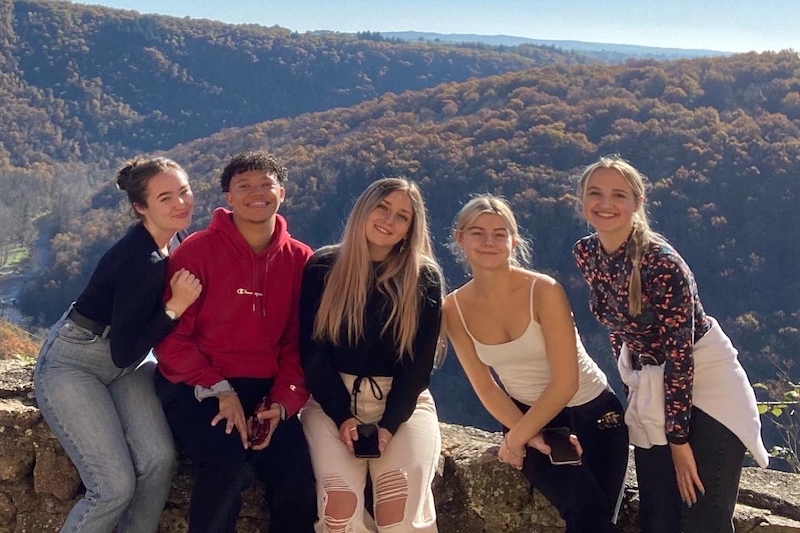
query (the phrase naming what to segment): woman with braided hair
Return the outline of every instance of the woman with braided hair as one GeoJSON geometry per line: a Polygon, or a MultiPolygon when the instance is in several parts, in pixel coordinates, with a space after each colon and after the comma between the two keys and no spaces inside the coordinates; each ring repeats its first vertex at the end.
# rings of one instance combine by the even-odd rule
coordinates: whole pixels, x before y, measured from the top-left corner
{"type": "Polygon", "coordinates": [[[760,436],[760,421],[753,392],[735,349],[715,319],[705,313],[691,269],[666,239],[650,228],[645,208],[645,183],[643,175],[624,159],[610,155],[588,166],[579,179],[578,192],[582,214],[596,232],[575,243],[573,255],[590,288],[590,310],[608,330],[620,373],[628,391],[628,406],[625,417],[634,451],[641,502],[640,513],[643,533],[684,533],[734,532],[732,519],[745,449],[749,449],[758,463],[765,468],[769,459],[760,436]]]}

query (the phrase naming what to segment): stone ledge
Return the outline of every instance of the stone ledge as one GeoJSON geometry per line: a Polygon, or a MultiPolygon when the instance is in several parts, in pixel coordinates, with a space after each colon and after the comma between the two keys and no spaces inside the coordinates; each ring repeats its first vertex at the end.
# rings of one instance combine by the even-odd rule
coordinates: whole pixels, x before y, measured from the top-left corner
{"type": "MultiPolygon", "coordinates": [[[[78,474],[47,427],[35,405],[30,378],[33,364],[19,361],[0,361],[0,533],[55,533],[82,490],[78,474]]],[[[549,503],[537,492],[531,494],[522,475],[497,461],[496,454],[501,435],[472,428],[442,423],[442,451],[439,473],[434,482],[440,533],[549,533],[564,532],[563,523],[549,503]]],[[[800,475],[745,467],[735,519],[737,532],[782,533],[800,533],[800,475]]],[[[187,517],[191,480],[188,462],[181,461],[159,528],[159,533],[182,533],[187,531],[187,517]]],[[[259,485],[245,491],[244,504],[237,529],[239,533],[265,532],[268,519],[262,507],[263,491],[259,485]]],[[[637,533],[638,493],[631,463],[629,469],[620,521],[621,533],[637,533]]]]}

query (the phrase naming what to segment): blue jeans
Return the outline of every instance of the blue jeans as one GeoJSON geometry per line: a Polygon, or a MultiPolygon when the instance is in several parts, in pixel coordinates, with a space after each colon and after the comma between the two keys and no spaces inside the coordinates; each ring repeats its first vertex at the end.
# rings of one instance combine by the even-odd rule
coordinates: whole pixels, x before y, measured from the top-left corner
{"type": "Polygon", "coordinates": [[[137,364],[124,369],[117,368],[112,361],[108,341],[62,317],[51,329],[39,355],[34,375],[34,384],[38,405],[46,422],[77,468],[86,490],[84,497],[75,504],[62,528],[61,532],[108,533],[117,527],[117,533],[152,533],[157,530],[159,519],[169,491],[176,460],[171,433],[153,386],[153,363],[137,364]]]}

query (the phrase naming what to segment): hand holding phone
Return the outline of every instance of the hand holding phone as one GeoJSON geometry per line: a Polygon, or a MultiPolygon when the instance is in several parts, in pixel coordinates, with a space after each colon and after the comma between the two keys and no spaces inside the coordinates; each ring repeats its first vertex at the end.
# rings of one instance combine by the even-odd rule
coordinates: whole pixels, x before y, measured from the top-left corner
{"type": "Polygon", "coordinates": [[[357,434],[357,439],[353,439],[353,445],[355,456],[361,458],[377,458],[381,456],[379,449],[378,425],[374,424],[359,424],[356,426],[357,434]]]}
{"type": "Polygon", "coordinates": [[[257,415],[260,411],[268,409],[267,401],[265,397],[258,405],[255,410],[252,420],[249,439],[251,447],[260,445],[265,441],[269,434],[270,428],[270,420],[268,419],[260,420],[257,415]]]}
{"type": "Polygon", "coordinates": [[[549,456],[551,463],[555,465],[574,465],[581,464],[581,459],[577,449],[570,440],[571,430],[566,427],[554,427],[552,428],[543,428],[541,432],[544,441],[551,449],[549,456]]]}

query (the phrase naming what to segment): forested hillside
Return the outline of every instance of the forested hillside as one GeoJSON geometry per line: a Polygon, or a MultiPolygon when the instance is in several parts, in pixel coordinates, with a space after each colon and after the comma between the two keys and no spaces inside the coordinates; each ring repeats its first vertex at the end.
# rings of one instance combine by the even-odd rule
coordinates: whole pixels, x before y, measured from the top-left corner
{"type": "MultiPolygon", "coordinates": [[[[656,228],[673,241],[696,271],[706,308],[723,322],[742,351],[742,359],[755,380],[771,376],[775,369],[763,359],[766,352],[792,359],[800,346],[800,277],[797,270],[798,248],[797,170],[800,166],[800,60],[795,53],[783,52],[661,63],[647,62],[616,66],[552,66],[438,86],[424,91],[387,95],[355,106],[224,130],[210,137],[176,147],[166,153],[188,167],[200,200],[197,221],[203,226],[211,209],[222,202],[215,176],[228,154],[241,149],[267,147],[288,160],[291,180],[285,208],[294,235],[316,246],[336,240],[345,214],[365,184],[381,176],[404,175],[420,182],[427,200],[437,244],[451,285],[458,285],[464,277],[444,249],[453,215],[471,193],[492,191],[510,199],[534,242],[535,265],[555,275],[569,290],[578,321],[594,354],[607,369],[610,357],[603,334],[586,313],[586,290],[571,261],[570,246],[588,230],[575,214],[572,177],[600,154],[619,152],[648,174],[653,184],[648,199],[656,228]]],[[[97,255],[124,226],[116,205],[122,196],[108,188],[94,197],[94,209],[76,216],[53,241],[56,262],[26,293],[26,308],[51,321],[83,282],[97,255]]],[[[447,415],[458,406],[442,406],[447,415]]]]}
{"type": "MultiPolygon", "coordinates": [[[[775,375],[768,357],[795,358],[800,346],[800,253],[797,171],[800,166],[800,58],[793,51],[665,62],[643,61],[620,65],[584,64],[579,56],[528,47],[517,50],[387,41],[374,35],[294,34],[288,30],[151,16],[49,1],[0,1],[0,242],[29,245],[36,271],[20,298],[21,309],[40,325],[52,323],[83,286],[98,257],[129,223],[122,194],[110,185],[113,167],[128,154],[161,150],[188,168],[198,200],[196,227],[203,226],[222,199],[215,176],[230,153],[249,148],[268,148],[288,161],[290,180],[284,209],[294,235],[316,247],[336,240],[351,202],[367,183],[382,176],[403,175],[420,182],[426,198],[439,254],[452,287],[465,279],[445,248],[453,215],[470,194],[489,191],[508,197],[534,243],[535,266],[556,276],[568,289],[578,323],[594,357],[608,370],[611,356],[603,332],[586,312],[586,288],[569,255],[572,243],[588,231],[574,212],[573,176],[601,154],[619,152],[651,177],[649,203],[656,229],[673,241],[697,273],[703,303],[734,338],[753,381],[775,375]]],[[[456,376],[453,358],[435,380],[440,390],[450,390],[439,406],[445,421],[476,422],[482,410],[465,400],[466,381],[456,376]]]]}
{"type": "Polygon", "coordinates": [[[45,237],[62,224],[70,208],[81,206],[89,191],[123,158],[141,152],[160,150],[217,132],[225,127],[250,125],[278,117],[291,117],[311,111],[349,106],[389,91],[400,93],[473,76],[484,76],[539,65],[587,61],[585,57],[541,47],[501,50],[483,45],[466,46],[388,41],[368,31],[358,35],[297,33],[276,26],[238,25],[161,16],[143,16],[134,12],[44,0],[0,0],[0,247],[33,244],[37,233],[34,222],[45,237]],[[36,218],[43,213],[52,213],[44,220],[36,218]]]}
{"type": "Polygon", "coordinates": [[[525,54],[483,46],[442,45],[374,40],[372,35],[298,34],[277,26],[231,25],[205,20],[185,19],[43,0],[1,0],[0,5],[0,97],[0,166],[25,166],[38,162],[76,161],[101,163],[132,152],[163,149],[231,127],[331,108],[349,106],[384,93],[420,89],[441,83],[500,73],[544,64],[581,61],[581,56],[544,48],[526,47],[525,54]]]}

